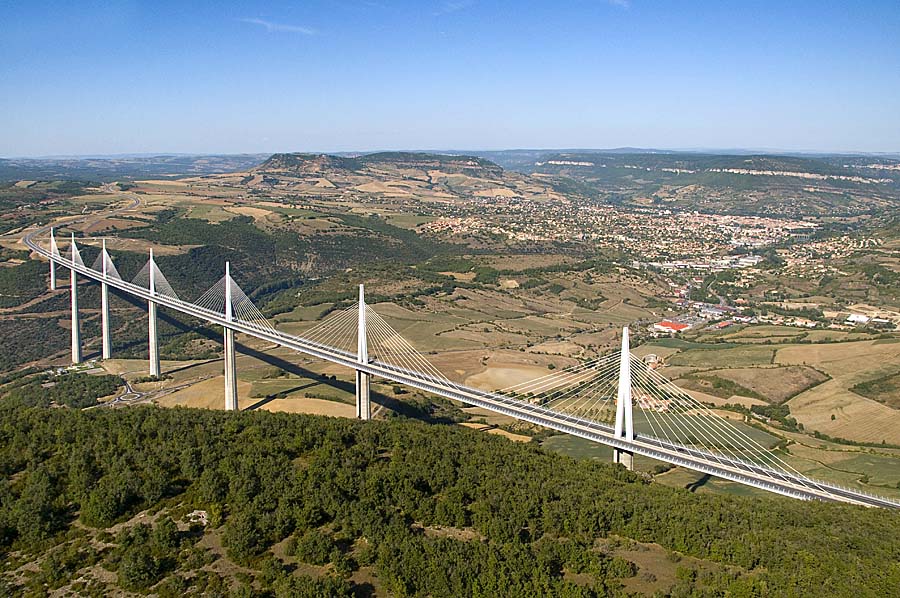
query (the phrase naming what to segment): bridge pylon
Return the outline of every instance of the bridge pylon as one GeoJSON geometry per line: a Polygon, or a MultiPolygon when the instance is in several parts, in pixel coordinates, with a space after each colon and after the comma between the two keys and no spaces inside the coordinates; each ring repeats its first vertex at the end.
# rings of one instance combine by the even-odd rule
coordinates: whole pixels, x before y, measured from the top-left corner
{"type": "MultiPolygon", "coordinates": [[[[80,320],[78,308],[78,287],[77,273],[73,266],[70,272],[71,321],[71,345],[72,363],[75,364],[81,363],[82,359],[81,337],[80,330],[80,320]]],[[[73,265],[74,265],[78,251],[75,239],[74,231],[71,236],[71,249],[73,265]]]]}
{"type": "MultiPolygon", "coordinates": [[[[56,262],[51,258],[49,262],[50,266],[50,278],[49,287],[51,291],[57,290],[56,267],[56,262]]],[[[50,251],[52,256],[60,256],[55,237],[53,227],[50,230],[50,251]]]]}
{"type": "MultiPolygon", "coordinates": [[[[357,418],[365,421],[371,419],[370,380],[370,375],[366,372],[356,369],[356,412],[357,418]]],[[[368,363],[368,349],[366,321],[366,307],[364,293],[364,285],[360,283],[359,287],[357,347],[357,362],[363,364],[368,363]]]]}
{"type": "Polygon", "coordinates": [[[102,359],[110,359],[111,355],[110,313],[109,302],[109,292],[107,280],[108,278],[108,263],[110,259],[106,249],[106,240],[103,239],[102,246],[101,261],[102,267],[101,298],[101,324],[102,346],[102,359]]]}
{"type": "MultiPolygon", "coordinates": [[[[630,357],[630,343],[628,327],[623,327],[622,334],[622,342],[618,384],[618,391],[616,405],[616,415],[614,433],[615,438],[630,441],[634,441],[634,432],[632,398],[632,387],[630,357]]],[[[629,470],[633,470],[633,453],[622,449],[613,448],[613,462],[622,464],[629,470]]]]}
{"type": "MultiPolygon", "coordinates": [[[[159,351],[157,325],[157,303],[151,299],[148,302],[148,328],[149,350],[149,372],[151,376],[159,377],[161,373],[159,351]]],[[[152,249],[151,247],[149,261],[149,290],[151,297],[156,295],[156,279],[155,275],[156,267],[152,249]]]]}
{"type": "MultiPolygon", "coordinates": [[[[225,386],[225,410],[236,411],[238,407],[237,382],[236,374],[234,330],[226,326],[224,330],[224,352],[225,386]]],[[[230,322],[234,320],[232,301],[232,280],[230,274],[230,263],[226,261],[225,270],[225,285],[224,290],[225,300],[224,305],[225,319],[230,322]]]]}

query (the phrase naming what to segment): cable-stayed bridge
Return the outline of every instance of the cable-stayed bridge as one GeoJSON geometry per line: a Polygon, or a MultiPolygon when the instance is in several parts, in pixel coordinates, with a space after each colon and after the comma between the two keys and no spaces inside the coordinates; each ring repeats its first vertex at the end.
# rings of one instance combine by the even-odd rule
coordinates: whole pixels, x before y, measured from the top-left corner
{"type": "Polygon", "coordinates": [[[78,299],[78,278],[83,277],[100,284],[102,358],[111,358],[109,287],[148,302],[149,372],[159,376],[160,366],[156,327],[158,307],[164,307],[222,327],[225,358],[224,406],[228,410],[238,409],[234,333],[244,334],[352,369],[356,376],[356,416],[364,420],[371,419],[370,380],[375,376],[612,447],[615,461],[631,469],[636,454],[793,498],[843,502],[869,506],[900,508],[900,502],[806,477],[787,462],[784,454],[754,438],[754,429],[729,420],[683,391],[630,352],[628,329],[623,329],[621,350],[502,390],[481,390],[451,381],[436,368],[366,302],[361,284],[357,304],[332,314],[299,337],[275,329],[234,280],[226,262],[223,277],[193,302],[180,298],[155,262],[151,249],[146,265],[130,280],[121,277],[104,243],[96,260],[89,267],[83,260],[73,233],[62,252],[52,229],[45,228],[29,233],[24,239],[29,248],[50,261],[50,289],[56,289],[58,265],[70,271],[72,362],[82,362],[78,299]]]}

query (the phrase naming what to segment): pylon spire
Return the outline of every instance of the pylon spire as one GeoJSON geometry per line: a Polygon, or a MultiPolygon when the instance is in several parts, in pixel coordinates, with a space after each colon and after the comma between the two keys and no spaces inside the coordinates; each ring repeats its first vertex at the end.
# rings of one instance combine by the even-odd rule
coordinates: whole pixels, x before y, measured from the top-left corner
{"type": "MultiPolygon", "coordinates": [[[[622,334],[622,340],[616,408],[616,415],[614,432],[615,438],[630,441],[634,441],[631,370],[630,357],[630,340],[628,327],[623,327],[622,334]]],[[[614,462],[623,463],[630,470],[633,466],[633,456],[631,452],[620,449],[614,449],[614,462]]]]}

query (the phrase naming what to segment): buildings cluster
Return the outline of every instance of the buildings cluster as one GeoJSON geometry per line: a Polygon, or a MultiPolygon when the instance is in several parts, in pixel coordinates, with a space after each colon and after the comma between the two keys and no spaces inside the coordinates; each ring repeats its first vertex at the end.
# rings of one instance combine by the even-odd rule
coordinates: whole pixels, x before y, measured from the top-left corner
{"type": "Polygon", "coordinates": [[[815,230],[817,224],[783,219],[684,212],[655,208],[629,208],[573,202],[544,202],[510,198],[497,198],[490,202],[471,202],[442,207],[442,216],[420,227],[421,232],[443,236],[495,239],[510,243],[545,242],[589,244],[596,248],[622,251],[641,257],[641,263],[665,269],[698,269],[715,270],[755,265],[761,258],[750,254],[753,250],[770,246],[798,236],[804,236],[815,230]]]}

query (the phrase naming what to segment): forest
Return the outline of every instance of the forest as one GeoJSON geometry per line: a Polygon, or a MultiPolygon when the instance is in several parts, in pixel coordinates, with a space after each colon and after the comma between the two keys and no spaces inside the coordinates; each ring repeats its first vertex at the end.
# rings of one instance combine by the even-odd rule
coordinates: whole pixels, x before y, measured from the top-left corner
{"type": "Polygon", "coordinates": [[[623,581],[645,574],[636,563],[602,548],[610,537],[661,545],[674,561],[685,558],[670,593],[679,596],[806,596],[826,590],[832,596],[887,596],[900,587],[900,519],[895,512],[785,499],[700,495],[661,486],[611,464],[580,461],[474,431],[407,420],[361,422],[316,416],[258,412],[232,413],[148,407],[89,410],[29,406],[6,400],[0,402],[0,595],[39,595],[63,585],[82,595],[100,596],[122,590],[166,596],[363,596],[387,593],[398,596],[624,596],[623,581]],[[189,517],[196,508],[209,514],[206,527],[189,517]],[[224,554],[210,550],[214,539],[222,543],[224,554]]]}

